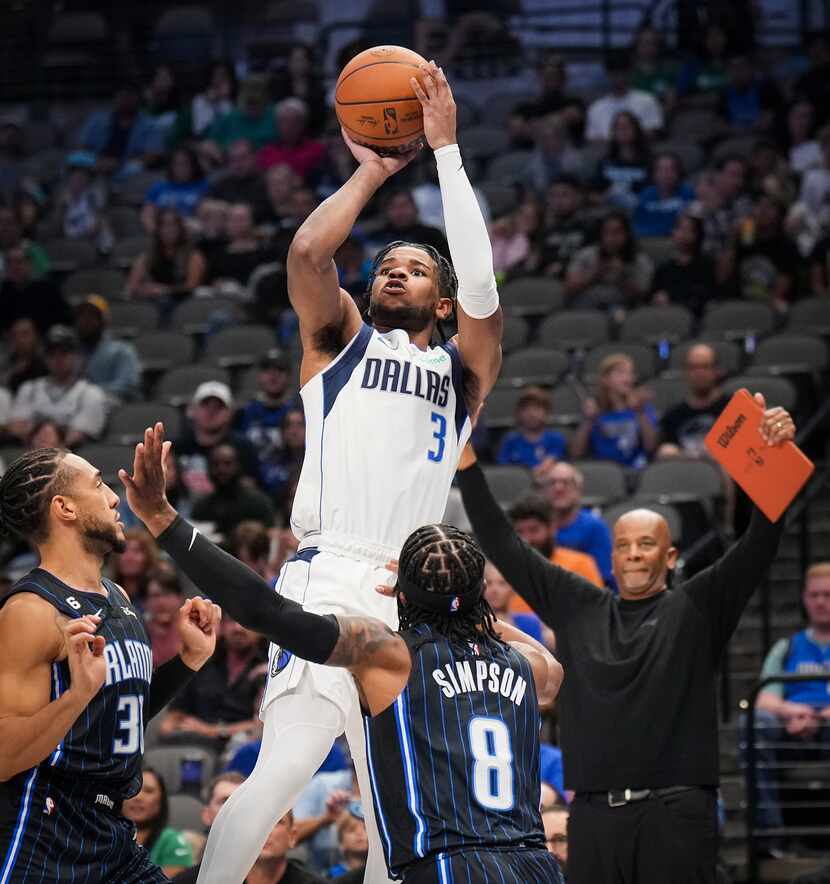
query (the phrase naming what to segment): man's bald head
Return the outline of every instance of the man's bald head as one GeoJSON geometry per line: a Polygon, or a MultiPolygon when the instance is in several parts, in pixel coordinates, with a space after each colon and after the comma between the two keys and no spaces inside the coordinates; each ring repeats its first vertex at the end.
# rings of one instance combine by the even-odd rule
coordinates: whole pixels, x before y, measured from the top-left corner
{"type": "Polygon", "coordinates": [[[698,343],[689,348],[686,355],[685,366],[687,382],[692,393],[697,396],[709,396],[718,385],[721,374],[717,352],[710,344],[698,343]]]}
{"type": "Polygon", "coordinates": [[[642,508],[629,511],[621,516],[614,525],[613,534],[612,562],[613,570],[622,599],[641,599],[665,590],[667,572],[675,567],[678,552],[672,545],[671,534],[666,520],[659,514],[651,510],[642,508]]]}

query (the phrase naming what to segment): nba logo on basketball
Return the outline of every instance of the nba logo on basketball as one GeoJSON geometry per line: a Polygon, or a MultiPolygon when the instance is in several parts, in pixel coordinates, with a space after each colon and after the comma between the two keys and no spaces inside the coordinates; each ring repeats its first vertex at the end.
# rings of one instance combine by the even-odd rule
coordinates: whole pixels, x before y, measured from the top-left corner
{"type": "Polygon", "coordinates": [[[453,612],[457,611],[460,607],[460,598],[457,596],[452,599],[450,606],[450,611],[453,612]]]}
{"type": "Polygon", "coordinates": [[[398,129],[398,124],[396,108],[392,107],[385,107],[383,111],[384,121],[384,129],[387,135],[393,135],[397,133],[398,129]]]}

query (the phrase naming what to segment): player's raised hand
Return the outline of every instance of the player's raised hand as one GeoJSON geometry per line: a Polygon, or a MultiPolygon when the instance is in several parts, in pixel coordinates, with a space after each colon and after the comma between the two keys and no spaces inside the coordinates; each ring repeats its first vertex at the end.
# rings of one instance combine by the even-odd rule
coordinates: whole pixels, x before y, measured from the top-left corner
{"type": "Polygon", "coordinates": [[[768,445],[777,445],[787,441],[791,441],[795,439],[796,430],[794,422],[788,411],[781,407],[766,408],[765,398],[762,394],[756,393],[753,398],[765,410],[759,430],[762,436],[768,445]]]}
{"type": "MultiPolygon", "coordinates": [[[[397,589],[396,585],[382,584],[376,585],[376,592],[387,597],[394,597],[397,593],[397,589]]],[[[386,563],[385,568],[393,574],[397,575],[399,565],[398,560],[393,559],[386,563]]]]}
{"type": "Polygon", "coordinates": [[[430,147],[434,150],[457,142],[456,106],[451,89],[442,69],[437,66],[433,60],[426,65],[422,65],[420,69],[421,82],[415,77],[411,78],[410,83],[423,108],[424,134],[430,147]]]}
{"type": "Polygon", "coordinates": [[[393,156],[381,156],[373,149],[355,142],[341,126],[341,134],[349,150],[360,165],[368,165],[377,168],[387,178],[405,168],[421,150],[423,146],[421,141],[410,150],[393,156]]]}
{"type": "Polygon", "coordinates": [[[199,597],[186,599],[179,611],[177,622],[177,630],[182,641],[181,657],[188,667],[198,671],[214,653],[222,616],[221,608],[207,599],[199,597]]]}
{"type": "Polygon", "coordinates": [[[103,636],[95,635],[101,617],[89,615],[77,619],[65,620],[60,624],[64,637],[70,674],[70,690],[79,695],[85,703],[95,697],[106,680],[107,668],[104,650],[106,642],[103,636]]]}
{"type": "Polygon", "coordinates": [[[145,430],[143,441],[137,444],[135,451],[132,477],[122,468],[118,474],[125,488],[128,504],[137,517],[141,519],[154,536],[158,535],[175,520],[176,513],[169,503],[166,496],[166,465],[172,443],[164,440],[164,426],[159,422],[145,430]]]}

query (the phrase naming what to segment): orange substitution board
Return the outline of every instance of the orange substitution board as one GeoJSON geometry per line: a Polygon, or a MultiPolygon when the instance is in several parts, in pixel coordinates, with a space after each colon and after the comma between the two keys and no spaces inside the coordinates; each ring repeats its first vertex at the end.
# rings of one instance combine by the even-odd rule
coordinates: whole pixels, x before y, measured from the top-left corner
{"type": "Polygon", "coordinates": [[[705,445],[710,454],[748,495],[770,521],[776,522],[813,473],[815,466],[792,441],[769,447],[759,431],[764,411],[746,389],[741,388],[735,393],[705,438],[705,445]]]}

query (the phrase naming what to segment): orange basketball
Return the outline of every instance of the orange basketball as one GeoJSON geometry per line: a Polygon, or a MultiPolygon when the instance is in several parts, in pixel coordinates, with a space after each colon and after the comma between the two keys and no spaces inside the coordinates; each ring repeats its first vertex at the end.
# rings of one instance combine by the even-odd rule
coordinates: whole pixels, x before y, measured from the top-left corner
{"type": "Polygon", "coordinates": [[[392,154],[402,152],[413,146],[423,134],[422,108],[410,85],[410,78],[419,74],[419,66],[427,63],[420,55],[404,47],[388,45],[370,48],[360,53],[345,66],[337,81],[335,92],[335,104],[338,120],[352,139],[383,154],[392,154]]]}

